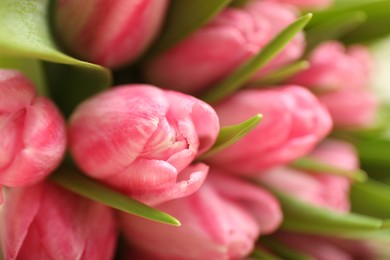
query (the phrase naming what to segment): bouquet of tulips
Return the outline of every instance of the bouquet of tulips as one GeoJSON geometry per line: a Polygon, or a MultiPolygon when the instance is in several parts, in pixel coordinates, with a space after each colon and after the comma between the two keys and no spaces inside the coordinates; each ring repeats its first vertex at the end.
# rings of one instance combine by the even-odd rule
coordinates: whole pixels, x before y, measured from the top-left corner
{"type": "Polygon", "coordinates": [[[388,91],[380,87],[389,84],[389,46],[390,0],[12,0],[0,0],[0,259],[108,260],[112,259],[191,260],[250,259],[278,260],[282,259],[361,260],[390,259],[390,111],[388,91]]]}

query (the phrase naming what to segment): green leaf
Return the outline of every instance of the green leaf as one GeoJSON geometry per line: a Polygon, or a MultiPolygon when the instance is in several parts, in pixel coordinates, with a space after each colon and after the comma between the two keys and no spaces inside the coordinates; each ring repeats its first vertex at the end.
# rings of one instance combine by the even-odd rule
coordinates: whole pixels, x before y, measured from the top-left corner
{"type": "Polygon", "coordinates": [[[295,260],[315,260],[314,258],[310,256],[292,249],[282,244],[282,243],[271,237],[263,237],[260,239],[260,243],[268,248],[273,252],[280,256],[284,259],[295,260]]]}
{"type": "Polygon", "coordinates": [[[264,86],[270,86],[282,83],[283,82],[291,77],[296,74],[300,72],[309,68],[310,67],[310,63],[309,62],[305,60],[301,60],[294,63],[289,64],[282,68],[271,72],[266,75],[262,76],[262,78],[254,82],[249,84],[248,87],[253,88],[258,88],[264,86]]]}
{"type": "Polygon", "coordinates": [[[383,227],[383,222],[381,219],[350,213],[343,214],[324,208],[317,207],[296,199],[277,191],[273,191],[279,200],[283,211],[284,219],[281,228],[284,230],[291,231],[314,234],[322,234],[337,235],[341,234],[346,235],[362,232],[370,232],[379,230],[383,227]]]}
{"type": "Polygon", "coordinates": [[[285,46],[293,39],[296,34],[304,28],[306,24],[310,21],[312,14],[309,13],[296,20],[280,33],[269,43],[254,57],[242,65],[216,86],[201,99],[209,103],[216,102],[231,94],[238,89],[245,83],[270,61],[278,54],[282,51],[285,46]]]}
{"type": "Polygon", "coordinates": [[[221,128],[219,134],[215,143],[211,149],[203,155],[198,158],[201,160],[207,158],[217,153],[238,141],[239,140],[246,135],[259,124],[262,118],[262,115],[258,114],[257,115],[239,124],[225,127],[221,128]]]}
{"type": "Polygon", "coordinates": [[[240,7],[245,5],[251,0],[233,0],[231,4],[231,6],[236,7],[240,7]]]}
{"type": "Polygon", "coordinates": [[[190,34],[208,22],[229,4],[231,0],[195,0],[197,1],[189,0],[171,0],[166,20],[162,30],[163,32],[151,48],[145,59],[149,59],[165,51],[185,38],[190,34]]]}
{"type": "MultiPolygon", "coordinates": [[[[49,25],[49,11],[51,2],[48,0],[0,0],[0,55],[5,56],[23,58],[36,59],[56,63],[65,64],[73,66],[72,70],[81,70],[77,75],[83,74],[84,75],[80,80],[74,79],[75,84],[65,86],[67,90],[62,90],[62,94],[61,99],[67,100],[67,106],[73,108],[77,103],[96,92],[106,88],[110,85],[111,77],[109,71],[101,66],[78,60],[61,52],[55,43],[51,35],[49,25]],[[81,89],[85,90],[80,92],[81,89]]],[[[49,82],[49,90],[54,86],[62,82],[49,82]]],[[[75,75],[71,73],[60,78],[71,78],[75,75]]],[[[69,114],[71,109],[67,108],[65,113],[69,114]]]]}
{"type": "Polygon", "coordinates": [[[325,21],[317,25],[312,27],[306,31],[307,47],[307,52],[309,52],[313,49],[319,44],[325,41],[338,39],[340,38],[361,25],[366,21],[366,14],[361,11],[356,11],[348,13],[343,13],[337,16],[331,17],[325,21]]]}
{"type": "Polygon", "coordinates": [[[256,248],[252,251],[251,255],[246,259],[249,260],[282,260],[282,259],[266,251],[261,249],[262,248],[256,248]]]}
{"type": "Polygon", "coordinates": [[[346,177],[352,181],[364,182],[367,178],[367,174],[363,170],[359,169],[350,170],[337,167],[321,161],[314,158],[308,157],[302,157],[296,160],[289,165],[294,168],[312,172],[315,172],[315,174],[329,174],[346,177]]]}
{"type": "Polygon", "coordinates": [[[13,69],[20,71],[30,79],[34,83],[38,93],[41,95],[47,95],[46,84],[46,80],[44,76],[44,72],[42,64],[40,61],[34,59],[20,58],[0,57],[0,68],[13,69]]]}
{"type": "Polygon", "coordinates": [[[352,1],[344,1],[334,7],[316,13],[316,15],[312,21],[308,26],[308,30],[312,27],[317,26],[321,23],[323,23],[330,19],[334,19],[347,13],[353,13],[351,12],[361,11],[365,13],[367,18],[365,23],[362,25],[343,36],[342,40],[348,43],[358,43],[371,41],[389,34],[390,30],[388,26],[383,26],[386,24],[390,24],[390,0],[354,0],[352,1]]]}
{"type": "Polygon", "coordinates": [[[119,210],[141,217],[166,224],[177,226],[181,225],[177,219],[165,213],[150,207],[129,197],[119,193],[89,178],[84,176],[79,172],[74,169],[61,168],[51,176],[52,180],[63,187],[77,194],[106,205],[119,210]]]}
{"type": "Polygon", "coordinates": [[[352,210],[358,213],[380,218],[385,218],[390,219],[390,186],[381,183],[373,180],[370,180],[363,184],[356,184],[352,186],[350,195],[351,199],[352,210]]]}

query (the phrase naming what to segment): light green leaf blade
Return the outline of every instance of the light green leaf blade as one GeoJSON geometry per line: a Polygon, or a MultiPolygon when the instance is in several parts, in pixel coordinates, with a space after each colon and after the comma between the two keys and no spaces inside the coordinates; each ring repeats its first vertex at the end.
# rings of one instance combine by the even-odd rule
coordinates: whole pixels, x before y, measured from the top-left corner
{"type": "Polygon", "coordinates": [[[171,0],[166,20],[162,30],[163,32],[153,45],[144,59],[149,59],[165,51],[185,38],[194,31],[207,23],[225,7],[229,4],[231,0],[199,0],[195,1],[191,0],[171,0]]]}
{"type": "Polygon", "coordinates": [[[47,95],[46,84],[46,80],[44,74],[43,64],[39,61],[34,59],[22,58],[0,57],[0,68],[9,69],[15,69],[20,71],[30,79],[35,85],[39,94],[42,95],[47,95]]]}
{"type": "Polygon", "coordinates": [[[320,208],[290,197],[283,193],[274,191],[274,193],[277,197],[281,205],[284,216],[284,219],[281,227],[283,230],[314,234],[320,234],[337,235],[342,234],[346,235],[350,234],[375,231],[381,229],[383,225],[383,221],[380,219],[352,213],[344,214],[338,213],[324,208],[320,208]]]}
{"type": "Polygon", "coordinates": [[[351,199],[352,210],[358,213],[380,218],[390,219],[390,186],[373,180],[370,180],[363,184],[356,184],[352,186],[350,195],[351,199]]]}
{"type": "Polygon", "coordinates": [[[259,114],[239,124],[225,127],[221,128],[219,134],[215,143],[211,149],[197,159],[201,159],[199,160],[205,159],[217,153],[238,141],[247,134],[259,124],[263,116],[259,114]]]}
{"type": "Polygon", "coordinates": [[[353,1],[341,1],[333,7],[316,13],[316,15],[312,21],[308,26],[308,30],[312,27],[317,26],[321,23],[323,23],[330,19],[333,19],[344,14],[359,11],[364,12],[367,18],[365,23],[343,36],[342,40],[348,43],[357,43],[368,42],[379,38],[389,34],[390,30],[385,24],[390,24],[390,0],[355,0],[353,1]]]}
{"type": "Polygon", "coordinates": [[[202,99],[207,102],[210,103],[216,102],[231,94],[238,89],[262,68],[278,54],[282,51],[285,46],[290,42],[297,33],[303,29],[310,20],[313,15],[309,13],[299,18],[280,33],[268,44],[254,57],[242,65],[208,92],[202,99]]]}
{"type": "Polygon", "coordinates": [[[362,25],[366,20],[366,14],[361,11],[356,11],[348,13],[343,13],[337,16],[331,17],[325,21],[317,25],[312,27],[306,31],[307,47],[307,52],[313,49],[319,44],[325,41],[338,39],[345,35],[356,28],[362,25]]]}
{"type": "Polygon", "coordinates": [[[282,83],[283,82],[291,77],[296,74],[300,72],[309,68],[310,67],[310,63],[306,60],[302,60],[289,64],[282,68],[271,72],[266,75],[262,76],[262,78],[257,81],[251,83],[246,87],[253,88],[257,88],[265,86],[270,86],[282,83]]]}
{"type": "Polygon", "coordinates": [[[367,174],[363,170],[359,169],[350,170],[337,167],[323,162],[307,156],[308,157],[302,157],[296,160],[290,164],[291,167],[311,172],[315,172],[317,174],[329,174],[346,177],[352,181],[364,182],[367,178],[367,174]]]}
{"type": "Polygon", "coordinates": [[[51,177],[52,180],[61,186],[77,194],[111,207],[125,212],[158,222],[175,226],[181,226],[180,222],[175,218],[165,213],[150,207],[144,204],[117,192],[89,178],[84,176],[79,172],[74,169],[69,169],[61,168],[54,173],[51,177]]]}
{"type": "MultiPolygon", "coordinates": [[[[61,99],[65,99],[68,107],[64,111],[65,114],[69,114],[76,104],[87,97],[109,86],[111,81],[110,71],[100,66],[86,62],[78,60],[63,53],[57,46],[50,32],[49,23],[49,10],[53,2],[46,0],[0,0],[0,55],[4,56],[22,58],[36,59],[54,63],[65,64],[73,67],[72,71],[80,70],[79,74],[84,75],[79,79],[74,79],[75,84],[65,86],[66,89],[62,91],[61,99]],[[85,90],[89,90],[87,94],[85,90]]],[[[61,81],[51,83],[49,78],[49,93],[54,86],[60,85],[61,81]]],[[[69,79],[75,77],[73,73],[67,74],[60,77],[69,79]]],[[[57,97],[54,95],[55,102],[57,97]]],[[[61,101],[57,104],[61,105],[61,101]]]]}

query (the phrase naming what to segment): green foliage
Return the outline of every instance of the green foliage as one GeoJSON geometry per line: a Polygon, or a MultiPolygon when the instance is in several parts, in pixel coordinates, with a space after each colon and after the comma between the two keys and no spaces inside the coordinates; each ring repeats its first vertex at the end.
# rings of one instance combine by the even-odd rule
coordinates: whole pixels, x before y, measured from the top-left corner
{"type": "Polygon", "coordinates": [[[263,117],[259,114],[239,124],[225,127],[221,128],[219,134],[215,143],[211,149],[200,157],[199,156],[199,160],[207,158],[215,154],[233,144],[242,138],[247,134],[259,124],[262,118],[263,117]]]}
{"type": "Polygon", "coordinates": [[[175,226],[179,226],[181,225],[179,221],[173,217],[163,212],[159,211],[111,189],[91,179],[86,177],[76,170],[68,168],[61,168],[51,176],[51,180],[52,180],[61,186],[77,194],[119,210],[141,217],[155,221],[175,226]]]}
{"type": "MultiPolygon", "coordinates": [[[[51,34],[48,20],[50,4],[49,0],[0,0],[0,56],[40,60],[54,63],[58,69],[56,75],[49,74],[50,77],[56,76],[55,80],[48,78],[48,91],[66,115],[69,114],[78,103],[87,97],[109,86],[111,81],[110,72],[106,69],[97,65],[78,60],[63,53],[56,44],[51,34]],[[66,82],[72,84],[64,84],[63,79],[69,80],[66,82]]],[[[49,73],[53,73],[52,69],[49,73]]]]}

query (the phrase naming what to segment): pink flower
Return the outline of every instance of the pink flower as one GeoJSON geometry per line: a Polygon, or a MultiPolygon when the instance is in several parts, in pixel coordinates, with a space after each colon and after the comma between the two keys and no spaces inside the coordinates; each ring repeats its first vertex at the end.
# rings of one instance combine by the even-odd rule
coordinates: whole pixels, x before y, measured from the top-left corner
{"type": "MultiPolygon", "coordinates": [[[[252,57],[286,26],[295,20],[296,16],[295,11],[281,4],[268,1],[261,1],[257,0],[251,2],[241,9],[235,8],[228,8],[223,11],[209,23],[164,53],[150,61],[144,68],[144,75],[149,82],[157,85],[190,93],[198,92],[212,86],[225,77],[239,66],[252,57]]],[[[303,34],[301,32],[272,63],[267,66],[266,70],[274,69],[290,62],[300,57],[303,52],[304,46],[303,34]]]]}
{"type": "Polygon", "coordinates": [[[122,66],[131,62],[138,58],[150,44],[155,37],[162,24],[166,9],[168,4],[168,0],[85,0],[81,1],[77,0],[59,0],[56,9],[55,25],[59,39],[64,47],[76,56],[91,62],[110,67],[117,67],[122,66]]]}
{"type": "Polygon", "coordinates": [[[276,1],[287,4],[291,4],[299,8],[307,10],[318,9],[322,9],[330,6],[333,2],[333,0],[276,0],[276,1]]]}
{"type": "Polygon", "coordinates": [[[379,259],[374,256],[375,252],[361,241],[338,238],[314,235],[300,234],[296,233],[278,232],[275,236],[283,245],[308,255],[318,260],[348,260],[359,259],[370,260],[379,259]]]}
{"type": "Polygon", "coordinates": [[[7,190],[5,202],[0,214],[0,233],[2,249],[5,259],[9,260],[18,259],[78,259],[82,260],[93,259],[99,260],[112,259],[116,242],[116,226],[111,209],[105,206],[80,197],[48,182],[43,182],[32,187],[11,189],[7,190]]]}
{"type": "Polygon", "coordinates": [[[313,95],[305,89],[297,86],[289,86],[281,88],[266,90],[242,90],[215,106],[218,115],[222,126],[236,124],[261,112],[264,117],[260,124],[247,135],[234,144],[209,159],[209,163],[239,174],[256,174],[260,171],[285,164],[306,154],[320,141],[328,134],[332,126],[331,120],[327,112],[313,95]]]}
{"type": "MultiPolygon", "coordinates": [[[[279,167],[266,172],[259,174],[258,180],[269,186],[293,197],[300,199],[316,206],[324,207],[341,212],[346,212],[350,209],[349,196],[350,181],[347,178],[324,173],[305,172],[300,170],[296,170],[285,167],[279,167]]],[[[342,168],[348,170],[353,170],[358,168],[358,160],[356,152],[353,146],[345,142],[333,140],[327,140],[316,148],[309,156],[327,164],[342,168]]]]}
{"type": "Polygon", "coordinates": [[[60,113],[52,102],[48,98],[36,96],[34,85],[23,75],[17,71],[9,70],[0,70],[0,178],[0,186],[19,187],[33,184],[38,182],[48,175],[58,166],[62,159],[65,151],[66,146],[65,123],[60,113]]]}
{"type": "Polygon", "coordinates": [[[89,175],[131,196],[150,204],[155,204],[167,200],[187,195],[198,189],[207,174],[207,166],[200,164],[189,166],[196,156],[208,150],[215,141],[219,130],[218,118],[214,110],[207,104],[193,97],[173,91],[164,91],[148,85],[127,85],[112,89],[91,98],[80,105],[73,114],[70,120],[69,135],[71,152],[79,167],[89,175]]]}
{"type": "Polygon", "coordinates": [[[337,42],[328,42],[321,45],[311,54],[310,59],[311,67],[292,78],[290,82],[303,85],[313,89],[319,93],[319,99],[328,109],[336,126],[345,128],[356,127],[366,127],[374,123],[378,107],[378,101],[373,92],[367,88],[369,82],[370,70],[372,61],[367,48],[363,46],[352,46],[347,49],[337,42]]]}
{"type": "Polygon", "coordinates": [[[226,175],[218,170],[213,170],[200,190],[190,196],[165,203],[158,206],[159,209],[169,213],[180,219],[182,227],[175,227],[153,222],[126,214],[120,214],[120,220],[125,237],[144,256],[139,259],[242,259],[250,253],[259,235],[273,232],[279,225],[282,217],[278,202],[272,195],[257,187],[226,175]]]}

